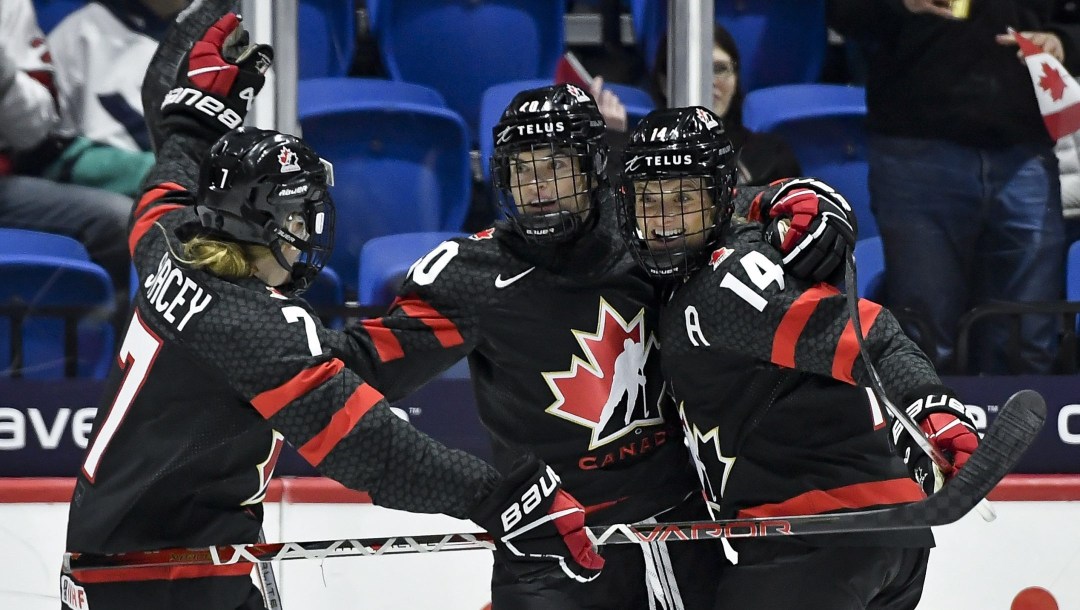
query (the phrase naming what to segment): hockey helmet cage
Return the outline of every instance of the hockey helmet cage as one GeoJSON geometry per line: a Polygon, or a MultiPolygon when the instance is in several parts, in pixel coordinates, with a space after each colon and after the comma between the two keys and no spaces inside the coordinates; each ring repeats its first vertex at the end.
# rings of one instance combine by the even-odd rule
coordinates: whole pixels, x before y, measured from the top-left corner
{"type": "Polygon", "coordinates": [[[621,158],[623,180],[617,193],[619,218],[623,237],[636,260],[651,275],[662,278],[681,277],[704,265],[703,259],[715,246],[720,234],[729,222],[733,211],[732,198],[736,175],[736,157],[721,120],[712,110],[701,106],[655,110],[644,118],[633,131],[621,158]]]}
{"type": "Polygon", "coordinates": [[[560,242],[575,237],[595,218],[595,210],[602,194],[609,186],[605,174],[608,150],[603,140],[606,126],[594,99],[584,90],[572,84],[560,84],[520,92],[512,100],[493,129],[494,152],[490,161],[491,173],[500,207],[514,228],[528,241],[536,243],[560,242]]]}

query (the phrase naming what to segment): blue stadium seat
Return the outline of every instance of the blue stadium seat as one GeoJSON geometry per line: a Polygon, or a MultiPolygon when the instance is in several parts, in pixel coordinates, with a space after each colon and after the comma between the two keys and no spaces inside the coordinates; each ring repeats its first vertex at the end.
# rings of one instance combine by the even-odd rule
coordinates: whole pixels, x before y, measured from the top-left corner
{"type": "MultiPolygon", "coordinates": [[[[549,79],[530,79],[513,81],[497,84],[484,91],[481,101],[479,125],[479,138],[478,147],[480,152],[483,178],[488,181],[490,168],[489,163],[493,150],[492,130],[497,123],[506,107],[515,95],[524,90],[552,85],[553,81],[549,79]]],[[[605,87],[615,92],[626,107],[629,127],[632,128],[643,117],[654,109],[654,102],[647,92],[639,88],[628,85],[609,83],[605,83],[605,87]]]]}
{"type": "Polygon", "coordinates": [[[777,86],[750,92],[744,102],[744,123],[750,130],[773,132],[784,136],[795,152],[805,175],[818,177],[835,187],[851,204],[857,216],[859,238],[877,236],[878,231],[870,206],[865,118],[866,118],[865,90],[860,87],[824,84],[802,84],[777,86]]]}
{"type": "Polygon", "coordinates": [[[459,232],[414,232],[410,233],[394,234],[375,238],[365,243],[360,253],[358,302],[362,306],[387,305],[393,301],[400,286],[411,265],[444,241],[465,235],[459,232]]]}
{"type": "Polygon", "coordinates": [[[824,0],[718,0],[715,5],[715,20],[731,33],[740,54],[742,84],[747,91],[784,84],[816,82],[820,77],[827,48],[827,35],[824,0]]]}
{"type": "MultiPolygon", "coordinates": [[[[741,55],[741,77],[746,91],[782,84],[815,82],[820,76],[827,48],[827,36],[824,0],[715,0],[714,19],[732,34],[741,55]]],[[[650,69],[654,68],[660,43],[664,38],[667,26],[667,0],[631,0],[631,14],[639,46],[650,69]]]]}
{"type": "Polygon", "coordinates": [[[25,254],[46,255],[87,261],[91,260],[84,245],[73,238],[63,235],[31,230],[8,228],[0,228],[0,255],[18,255],[25,254]]]}
{"type": "Polygon", "coordinates": [[[48,34],[53,28],[69,14],[87,4],[88,0],[33,0],[38,23],[44,33],[48,34]]]}
{"type": "MultiPolygon", "coordinates": [[[[2,271],[0,275],[22,269],[27,275],[19,287],[7,286],[0,290],[0,306],[16,301],[48,307],[59,305],[97,308],[91,319],[80,323],[77,328],[79,359],[75,372],[79,376],[104,377],[108,371],[113,350],[113,332],[106,319],[114,306],[112,297],[98,304],[98,285],[104,270],[92,263],[85,247],[73,238],[53,233],[0,227],[0,266],[17,261],[19,266],[2,271]],[[77,286],[54,287],[49,282],[69,282],[77,286]],[[86,294],[79,294],[79,286],[90,285],[86,294]],[[69,303],[61,301],[71,296],[69,303]],[[35,285],[40,292],[34,292],[35,285]]],[[[28,318],[24,327],[24,376],[31,378],[44,377],[59,377],[64,375],[64,330],[61,318],[38,316],[28,318]]],[[[0,367],[10,376],[11,360],[11,319],[0,315],[0,367]]],[[[105,275],[105,294],[112,295],[112,281],[105,275]]]]}
{"type": "Polygon", "coordinates": [[[556,65],[564,50],[564,24],[565,6],[563,2],[527,0],[380,0],[373,28],[385,67],[392,79],[424,84],[439,90],[445,97],[449,106],[461,114],[469,126],[472,138],[476,137],[482,93],[491,85],[516,79],[553,78],[556,65]]]}
{"type": "Polygon", "coordinates": [[[1071,244],[1068,250],[1066,265],[1066,299],[1069,301],[1080,301],[1080,240],[1071,244]]]}
{"type": "Polygon", "coordinates": [[[372,78],[338,77],[322,77],[324,78],[303,79],[298,82],[298,114],[302,115],[351,108],[357,100],[369,100],[414,103],[435,106],[446,107],[445,99],[439,92],[429,87],[413,83],[372,78]]]}
{"type": "Polygon", "coordinates": [[[412,103],[392,102],[369,98],[352,100],[351,104],[323,110],[301,112],[300,121],[305,140],[335,165],[335,186],[330,188],[338,209],[334,251],[329,263],[340,275],[348,290],[355,291],[361,245],[373,237],[401,232],[460,230],[470,203],[471,182],[468,129],[459,115],[446,108],[412,103]]]}
{"type": "Polygon", "coordinates": [[[884,280],[885,262],[881,236],[877,236],[858,240],[854,250],[857,271],[858,295],[863,298],[879,303],[886,297],[884,289],[884,280]]]}
{"type": "MultiPolygon", "coordinates": [[[[27,306],[29,310],[22,326],[23,354],[20,374],[26,378],[55,378],[69,376],[104,378],[108,372],[113,354],[113,334],[109,319],[115,308],[115,299],[111,280],[104,270],[92,262],[57,256],[26,254],[0,254],[0,306],[27,306]],[[71,339],[77,342],[76,358],[68,365],[65,358],[65,345],[69,339],[64,320],[48,310],[61,307],[81,309],[78,324],[71,327],[71,339]]],[[[16,375],[11,347],[15,327],[9,316],[0,316],[0,374],[7,376],[16,375]]]]}
{"type": "Polygon", "coordinates": [[[356,24],[355,19],[355,8],[352,0],[300,0],[298,8],[298,77],[302,79],[333,76],[347,76],[355,51],[356,24]]]}
{"type": "Polygon", "coordinates": [[[635,34],[635,39],[649,70],[654,70],[660,42],[664,39],[667,25],[667,9],[666,0],[630,0],[630,12],[635,34]]]}

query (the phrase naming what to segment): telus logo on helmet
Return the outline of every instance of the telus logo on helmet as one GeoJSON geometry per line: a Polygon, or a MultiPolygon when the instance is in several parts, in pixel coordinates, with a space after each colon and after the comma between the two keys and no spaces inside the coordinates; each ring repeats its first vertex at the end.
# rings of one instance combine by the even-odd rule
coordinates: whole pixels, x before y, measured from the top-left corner
{"type": "Polygon", "coordinates": [[[523,125],[509,126],[500,133],[496,144],[502,144],[508,142],[512,136],[536,135],[562,133],[566,130],[564,122],[560,121],[549,121],[547,122],[527,124],[523,125]]]}
{"type": "Polygon", "coordinates": [[[688,153],[679,155],[651,155],[647,156],[637,155],[626,161],[624,169],[628,172],[636,171],[643,162],[648,167],[688,166],[693,163],[692,155],[688,153]]]}
{"type": "Polygon", "coordinates": [[[244,119],[233,110],[226,107],[223,102],[196,89],[184,87],[179,87],[170,91],[163,100],[162,107],[172,104],[181,104],[193,107],[203,113],[216,119],[230,129],[238,128],[244,119]]]}

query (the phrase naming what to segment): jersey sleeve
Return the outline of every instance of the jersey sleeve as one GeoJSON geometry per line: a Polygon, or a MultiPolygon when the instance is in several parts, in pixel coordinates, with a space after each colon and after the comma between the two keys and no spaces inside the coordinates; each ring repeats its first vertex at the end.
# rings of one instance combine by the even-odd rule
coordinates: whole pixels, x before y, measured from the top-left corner
{"type": "Polygon", "coordinates": [[[385,316],[364,320],[359,326],[346,331],[349,341],[347,351],[357,355],[347,359],[351,367],[393,401],[404,397],[466,356],[482,341],[481,320],[485,304],[486,287],[479,286],[478,278],[485,277],[481,257],[474,252],[468,239],[445,241],[414,264],[385,316]]]}
{"type": "Polygon", "coordinates": [[[275,299],[268,305],[246,309],[243,302],[221,301],[217,317],[227,328],[200,327],[194,342],[201,347],[202,355],[250,405],[291,443],[302,457],[322,473],[353,489],[367,491],[377,505],[415,512],[443,513],[464,518],[497,477],[493,467],[467,453],[447,448],[393,414],[382,394],[362,379],[320,343],[327,332],[298,300],[275,299]]]}
{"type": "MultiPolygon", "coordinates": [[[[844,294],[829,284],[810,285],[784,273],[778,253],[760,241],[756,227],[748,225],[738,231],[734,245],[718,249],[712,256],[714,262],[701,271],[703,281],[690,284],[691,297],[684,313],[686,328],[692,343],[740,352],[777,365],[831,377],[849,384],[870,385],[871,381],[860,351],[844,294]]],[[[928,359],[904,333],[891,313],[876,303],[861,298],[858,302],[860,323],[870,359],[881,376],[890,400],[900,401],[907,392],[923,384],[940,384],[940,380],[928,359]]]]}

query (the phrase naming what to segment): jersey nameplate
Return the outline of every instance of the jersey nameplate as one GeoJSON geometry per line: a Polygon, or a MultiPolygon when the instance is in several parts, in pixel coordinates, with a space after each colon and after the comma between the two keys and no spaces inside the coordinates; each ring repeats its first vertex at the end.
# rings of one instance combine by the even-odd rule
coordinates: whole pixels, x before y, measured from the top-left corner
{"type": "Polygon", "coordinates": [[[175,266],[170,256],[166,253],[161,259],[156,272],[147,277],[143,286],[149,306],[158,312],[164,320],[173,325],[177,331],[183,331],[193,316],[207,309],[213,298],[209,291],[187,276],[179,267],[175,266]]]}

